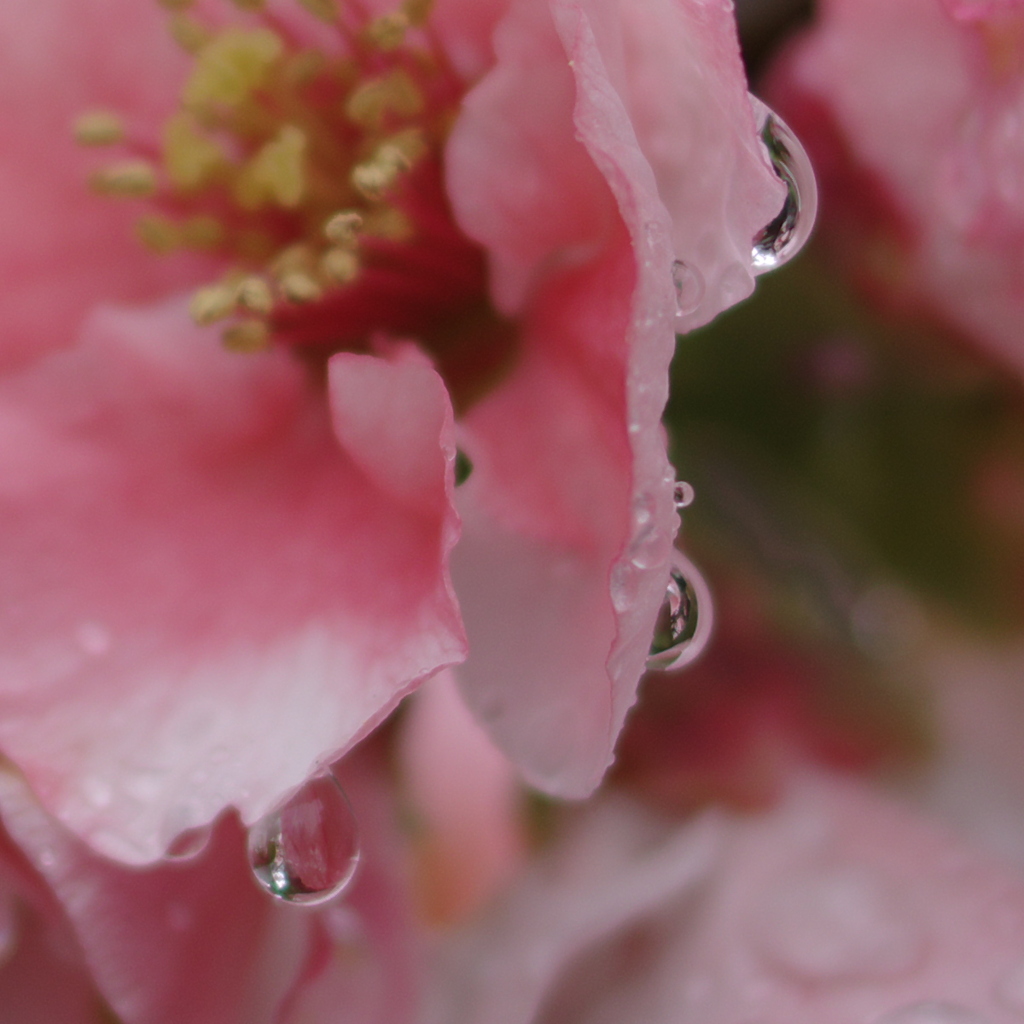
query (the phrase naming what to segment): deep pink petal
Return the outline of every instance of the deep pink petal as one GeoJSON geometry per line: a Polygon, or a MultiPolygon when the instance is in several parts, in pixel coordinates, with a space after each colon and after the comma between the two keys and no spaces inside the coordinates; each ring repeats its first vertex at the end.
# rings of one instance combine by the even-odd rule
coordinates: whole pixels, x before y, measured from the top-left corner
{"type": "Polygon", "coordinates": [[[454,565],[474,653],[460,675],[466,699],[533,783],[563,795],[584,795],[600,781],[643,667],[653,621],[664,594],[669,554],[677,523],[671,500],[672,479],[660,426],[675,330],[701,322],[751,290],[750,240],[781,206],[781,190],[758,145],[730,21],[723,5],[664,4],[595,6],[518,0],[495,34],[497,65],[469,95],[448,147],[448,187],[461,227],[489,251],[495,303],[524,321],[521,359],[509,379],[467,416],[467,446],[479,469],[464,490],[465,536],[454,565]],[[672,269],[676,256],[691,259],[709,281],[702,305],[679,320],[672,269]],[[657,94],[659,78],[668,80],[669,99],[657,94]],[[693,179],[692,195],[675,183],[693,179]],[[649,49],[655,70],[645,70],[649,49]]]}
{"type": "Polygon", "coordinates": [[[143,254],[132,225],[141,212],[137,203],[104,199],[92,194],[87,183],[90,170],[116,159],[119,151],[87,151],[73,142],[72,127],[79,113],[100,107],[124,113],[127,128],[150,145],[158,143],[156,128],[176,101],[187,63],[164,26],[165,16],[156,3],[119,0],[82,4],[66,0],[8,0],[0,6],[0,222],[4,227],[0,240],[0,366],[9,366],[40,351],[72,343],[87,311],[99,300],[139,300],[154,297],[180,282],[196,280],[201,270],[194,259],[159,259],[143,254]]]}
{"type": "MultiPolygon", "coordinates": [[[[464,641],[445,566],[457,525],[445,496],[450,485],[451,421],[446,397],[433,371],[402,359],[374,364],[379,385],[390,386],[403,414],[381,422],[365,404],[344,409],[350,432],[338,442],[331,433],[324,394],[283,352],[247,357],[225,353],[208,333],[191,328],[178,303],[146,313],[97,313],[78,346],[0,384],[0,555],[6,568],[0,587],[0,747],[19,765],[48,809],[97,849],[126,861],[152,860],[178,831],[210,821],[226,804],[235,804],[249,822],[305,777],[318,760],[341,751],[380,718],[417,682],[463,655],[464,641]],[[417,428],[426,468],[398,494],[365,466],[370,452],[360,418],[371,417],[382,457],[417,428]]],[[[336,396],[358,367],[331,367],[332,391],[336,396]]]]}

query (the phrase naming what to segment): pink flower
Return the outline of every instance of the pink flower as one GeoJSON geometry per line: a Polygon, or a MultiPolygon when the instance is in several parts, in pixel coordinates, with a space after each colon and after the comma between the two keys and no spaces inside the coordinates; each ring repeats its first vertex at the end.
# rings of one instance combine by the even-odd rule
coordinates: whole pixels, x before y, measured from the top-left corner
{"type": "Polygon", "coordinates": [[[780,806],[763,815],[735,816],[712,811],[682,827],[619,799],[594,802],[558,847],[531,869],[492,913],[450,938],[436,959],[429,1024],[533,1024],[570,1021],[642,1020],[651,1024],[780,1020],[801,1024],[1009,1024],[1019,1018],[1024,991],[1024,886],[1016,874],[970,849],[936,825],[858,784],[807,774],[793,780],[780,806]]]}
{"type": "MultiPolygon", "coordinates": [[[[131,864],[155,860],[176,835],[234,805],[249,824],[323,762],[346,752],[426,677],[457,663],[464,698],[529,780],[556,794],[585,795],[599,782],[643,668],[677,523],[660,422],[675,331],[700,323],[751,291],[750,240],[778,212],[783,195],[755,131],[727,2],[455,1],[406,5],[397,21],[387,5],[306,3],[320,19],[283,0],[263,14],[204,4],[197,24],[174,14],[177,36],[198,53],[196,68],[169,40],[156,5],[10,1],[0,14],[5,57],[3,76],[3,364],[10,370],[0,382],[0,745],[49,812],[96,851],[131,864]],[[117,156],[85,154],[64,140],[82,106],[120,111],[127,140],[117,156]],[[192,300],[193,315],[206,323],[229,293],[228,343],[272,349],[243,355],[223,350],[213,331],[190,324],[185,291],[244,264],[245,298],[237,277],[192,300]],[[323,242],[320,191],[338,181],[359,193],[355,220],[344,208],[323,242]],[[143,232],[158,249],[188,236],[208,250],[163,261],[139,252],[128,234],[146,211],[143,232]],[[81,191],[89,167],[107,191],[155,194],[129,208],[81,191]],[[458,442],[476,466],[456,505],[452,471],[458,442]],[[198,141],[221,104],[242,118],[198,141]]],[[[79,128],[92,142],[121,129],[106,119],[79,128]]]]}
{"type": "Polygon", "coordinates": [[[896,4],[879,0],[829,0],[821,5],[816,25],[778,67],[772,99],[804,139],[819,171],[835,244],[854,268],[889,296],[928,309],[1019,369],[1024,363],[1019,327],[1024,309],[1024,144],[1019,122],[1024,111],[1024,8],[1015,0],[910,0],[896,4]]]}

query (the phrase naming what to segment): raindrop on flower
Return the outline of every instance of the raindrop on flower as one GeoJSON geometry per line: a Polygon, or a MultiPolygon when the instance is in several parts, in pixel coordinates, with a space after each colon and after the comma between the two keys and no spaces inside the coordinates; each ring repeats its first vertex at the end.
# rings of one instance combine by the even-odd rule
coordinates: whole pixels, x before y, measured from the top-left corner
{"type": "Polygon", "coordinates": [[[784,122],[760,101],[752,98],[755,111],[759,115],[760,135],[776,174],[785,185],[787,190],[785,201],[778,215],[754,238],[751,256],[754,274],[767,272],[787,262],[801,250],[813,228],[817,206],[817,190],[811,163],[800,142],[784,122]]]}
{"type": "Polygon", "coordinates": [[[903,1006],[877,1018],[874,1024],[992,1024],[988,1017],[957,1004],[943,1001],[922,1001],[903,1006]]]}
{"type": "Polygon", "coordinates": [[[703,650],[710,636],[713,619],[713,607],[710,592],[702,576],[691,562],[678,551],[674,551],[665,597],[658,615],[647,661],[647,668],[660,671],[674,671],[693,661],[703,650]]]}
{"type": "Polygon", "coordinates": [[[705,282],[697,266],[692,266],[678,259],[673,262],[672,269],[672,275],[676,298],[677,316],[682,317],[692,313],[700,304],[705,294],[705,282]]]}
{"type": "Polygon", "coordinates": [[[674,503],[677,510],[681,510],[690,506],[695,501],[695,491],[692,485],[685,481],[677,481],[674,486],[673,493],[674,503]]]}
{"type": "Polygon", "coordinates": [[[272,895],[287,902],[308,905],[321,904],[341,893],[353,878],[359,859],[358,831],[351,808],[343,791],[333,776],[326,772],[313,776],[249,830],[248,851],[250,866],[259,884],[272,895]]]}

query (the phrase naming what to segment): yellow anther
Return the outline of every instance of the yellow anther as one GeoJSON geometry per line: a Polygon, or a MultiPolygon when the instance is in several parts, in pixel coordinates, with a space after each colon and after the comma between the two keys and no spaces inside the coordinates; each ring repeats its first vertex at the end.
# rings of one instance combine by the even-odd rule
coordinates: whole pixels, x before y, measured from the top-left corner
{"type": "Polygon", "coordinates": [[[320,267],[321,273],[327,281],[342,285],[349,284],[357,277],[360,269],[359,259],[351,249],[335,247],[327,250],[321,258],[320,267]]]}
{"type": "Polygon", "coordinates": [[[356,211],[350,210],[337,213],[327,220],[323,229],[325,238],[337,246],[348,248],[354,248],[358,242],[358,233],[363,224],[363,216],[356,211]]]}
{"type": "Polygon", "coordinates": [[[237,183],[236,195],[241,205],[255,209],[268,199],[285,208],[296,208],[304,197],[306,188],[305,157],[307,142],[304,132],[292,125],[284,125],[274,139],[264,145],[246,167],[237,183]]]}
{"type": "Polygon", "coordinates": [[[402,10],[408,19],[411,26],[419,26],[425,23],[433,6],[433,0],[405,0],[402,6],[402,10]]]}
{"type": "Polygon", "coordinates": [[[227,328],[222,333],[222,344],[229,350],[245,354],[258,352],[268,348],[270,341],[270,330],[265,321],[258,319],[246,319],[227,328]]]}
{"type": "Polygon", "coordinates": [[[351,173],[351,182],[356,189],[371,201],[379,201],[394,184],[402,171],[409,169],[411,164],[401,148],[391,143],[385,143],[380,146],[372,159],[355,166],[351,173]]]}
{"type": "Polygon", "coordinates": [[[313,253],[307,245],[298,243],[288,247],[277,254],[271,263],[270,268],[273,275],[279,280],[291,272],[311,273],[314,263],[313,253]]]}
{"type": "Polygon", "coordinates": [[[100,146],[111,145],[122,141],[124,137],[124,127],[121,118],[112,112],[104,111],[93,111],[81,115],[76,121],[74,127],[74,137],[79,144],[91,146],[100,146]]]}
{"type": "Polygon", "coordinates": [[[336,0],[298,0],[304,8],[315,16],[329,23],[333,23],[337,21],[338,17],[338,9],[336,0]]]}
{"type": "Polygon", "coordinates": [[[195,322],[201,326],[206,326],[226,317],[234,312],[236,303],[236,289],[227,284],[218,284],[201,288],[195,292],[189,306],[189,312],[195,322]]]}
{"type": "Polygon", "coordinates": [[[190,54],[196,54],[209,42],[210,35],[207,29],[198,21],[184,14],[179,13],[172,16],[169,23],[170,33],[172,37],[184,51],[190,54]]]}
{"type": "Polygon", "coordinates": [[[426,154],[428,147],[420,129],[413,127],[400,132],[390,138],[381,148],[381,152],[392,149],[401,155],[395,158],[404,162],[403,169],[408,169],[416,163],[426,154]]]}
{"type": "Polygon", "coordinates": [[[395,49],[403,43],[407,31],[410,27],[410,19],[404,11],[397,11],[383,15],[371,22],[366,31],[367,38],[381,50],[386,51],[395,49]]]}
{"type": "Polygon", "coordinates": [[[252,275],[241,279],[236,288],[236,301],[238,308],[257,315],[266,316],[272,311],[274,304],[273,296],[268,282],[260,276],[252,275]]]}
{"type": "Polygon", "coordinates": [[[223,225],[214,217],[207,215],[200,215],[187,219],[181,226],[181,238],[183,244],[195,249],[213,249],[223,241],[224,233],[223,225]]]}
{"type": "Polygon", "coordinates": [[[285,274],[280,278],[279,285],[282,294],[292,303],[301,304],[313,302],[319,299],[322,295],[322,289],[315,279],[306,273],[297,270],[285,274]]]}
{"type": "Polygon", "coordinates": [[[232,0],[236,7],[242,10],[249,11],[261,11],[265,6],[265,0],[232,0]]]}
{"type": "Polygon", "coordinates": [[[140,198],[152,195],[156,191],[157,181],[155,171],[150,164],[142,160],[127,160],[102,169],[92,176],[91,183],[94,189],[103,194],[122,197],[140,198]]]}
{"type": "Polygon", "coordinates": [[[370,80],[359,85],[349,97],[345,108],[347,117],[355,124],[368,128],[378,128],[387,116],[412,117],[423,111],[425,102],[422,94],[407,71],[399,68],[384,77],[370,80]]]}
{"type": "Polygon", "coordinates": [[[203,134],[193,117],[186,113],[180,113],[170,118],[164,125],[163,138],[163,156],[168,175],[173,184],[183,189],[194,189],[203,184],[227,163],[227,158],[220,146],[203,134]]]}
{"type": "Polygon", "coordinates": [[[280,38],[266,27],[251,30],[228,29],[213,37],[198,53],[195,67],[185,87],[183,96],[185,104],[198,110],[220,105],[233,107],[243,102],[263,83],[274,64],[282,55],[284,47],[280,38]]]}
{"type": "Polygon", "coordinates": [[[146,246],[160,254],[165,254],[173,250],[179,243],[181,239],[180,233],[176,224],[168,218],[156,215],[147,215],[139,219],[136,225],[137,234],[146,246]]]}
{"type": "Polygon", "coordinates": [[[157,0],[165,9],[173,11],[185,11],[193,5],[194,0],[157,0]]]}

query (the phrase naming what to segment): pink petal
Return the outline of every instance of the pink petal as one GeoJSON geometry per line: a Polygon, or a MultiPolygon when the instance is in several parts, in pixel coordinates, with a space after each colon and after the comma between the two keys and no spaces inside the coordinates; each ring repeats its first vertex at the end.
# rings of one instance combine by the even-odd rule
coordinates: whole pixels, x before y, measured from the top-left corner
{"type": "Polygon", "coordinates": [[[364,402],[336,412],[346,424],[338,443],[331,434],[324,396],[283,352],[247,357],[224,353],[210,335],[190,327],[177,303],[142,314],[108,310],[94,316],[78,347],[0,383],[1,475],[0,554],[6,569],[0,587],[0,746],[18,764],[47,808],[95,848],[124,861],[151,861],[180,830],[209,822],[225,805],[234,804],[250,822],[306,776],[316,762],[343,750],[381,718],[416,683],[464,654],[461,626],[445,568],[457,525],[446,496],[454,447],[448,402],[434,371],[406,358],[371,364],[352,356],[331,368],[332,395],[372,376],[404,412],[382,423],[364,402]],[[424,470],[389,489],[386,469],[367,471],[371,450],[363,417],[371,417],[381,457],[393,457],[399,440],[419,430],[424,470]]]}
{"type": "Polygon", "coordinates": [[[501,910],[453,938],[439,957],[432,1024],[559,1024],[641,1020],[648,1024],[784,1021],[796,1024],[1010,1024],[1020,1018],[1024,986],[1024,884],[1017,875],[963,845],[909,809],[887,802],[860,785],[823,778],[804,778],[775,811],[747,817],[713,815],[683,828],[623,803],[595,807],[554,852],[516,887],[501,910]]]}
{"type": "Polygon", "coordinates": [[[489,250],[495,303],[525,321],[520,362],[502,387],[466,417],[468,452],[478,466],[461,499],[467,527],[454,566],[474,652],[460,676],[466,699],[531,782],[562,795],[584,795],[599,782],[643,668],[653,620],[664,594],[669,552],[677,525],[660,422],[676,328],[700,322],[751,290],[750,240],[781,206],[781,189],[759,148],[731,27],[723,4],[710,13],[693,5],[619,5],[541,4],[518,0],[495,34],[497,65],[468,96],[448,148],[448,186],[460,226],[489,250]],[[671,266],[680,242],[710,285],[698,310],[679,321],[671,266]],[[725,199],[711,205],[707,198],[711,180],[725,199]],[[675,186],[678,176],[696,182],[692,194],[675,186]],[[671,98],[663,102],[654,85],[664,79],[671,98]],[[690,148],[675,139],[701,140],[690,148]]]}
{"type": "Polygon", "coordinates": [[[132,227],[140,212],[138,204],[93,196],[86,181],[91,169],[117,159],[119,150],[87,152],[72,140],[72,124],[83,111],[105,107],[124,114],[127,127],[153,145],[156,127],[175,102],[185,73],[186,57],[172,41],[157,3],[123,0],[83,4],[63,0],[6,0],[0,9],[0,211],[4,230],[0,239],[0,324],[0,365],[8,366],[45,349],[71,344],[86,313],[99,298],[133,300],[155,297],[176,283],[196,280],[201,271],[195,259],[159,259],[146,257],[132,227]]]}

